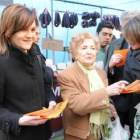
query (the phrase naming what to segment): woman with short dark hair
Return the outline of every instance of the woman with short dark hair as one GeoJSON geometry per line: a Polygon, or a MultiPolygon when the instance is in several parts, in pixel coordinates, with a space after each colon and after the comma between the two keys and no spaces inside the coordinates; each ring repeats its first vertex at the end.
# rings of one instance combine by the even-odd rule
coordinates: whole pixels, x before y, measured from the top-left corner
{"type": "MultiPolygon", "coordinates": [[[[127,54],[126,62],[124,68],[124,73],[123,75],[124,79],[131,83],[136,80],[140,80],[140,15],[137,15],[128,21],[128,22],[124,27],[123,25],[122,31],[123,35],[127,41],[130,45],[130,50],[127,54]]],[[[136,93],[134,93],[130,95],[131,103],[129,106],[129,117],[130,125],[129,123],[130,133],[130,139],[132,139],[132,137],[134,130],[134,118],[136,114],[136,110],[135,107],[139,102],[140,104],[140,94],[136,93]]]]}

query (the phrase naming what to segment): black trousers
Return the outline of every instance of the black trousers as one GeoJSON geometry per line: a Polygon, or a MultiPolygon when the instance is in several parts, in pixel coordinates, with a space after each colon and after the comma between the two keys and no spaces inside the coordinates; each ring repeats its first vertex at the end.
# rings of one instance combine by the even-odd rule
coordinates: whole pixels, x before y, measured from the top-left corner
{"type": "Polygon", "coordinates": [[[121,124],[124,128],[125,125],[128,125],[129,126],[130,134],[130,140],[131,140],[134,132],[134,121],[133,124],[131,121],[130,123],[129,115],[129,111],[125,112],[118,112],[120,111],[117,112],[120,119],[121,124]]]}
{"type": "Polygon", "coordinates": [[[130,126],[129,125],[129,111],[125,112],[121,112],[117,111],[118,115],[120,119],[121,125],[124,127],[126,125],[130,126]]]}

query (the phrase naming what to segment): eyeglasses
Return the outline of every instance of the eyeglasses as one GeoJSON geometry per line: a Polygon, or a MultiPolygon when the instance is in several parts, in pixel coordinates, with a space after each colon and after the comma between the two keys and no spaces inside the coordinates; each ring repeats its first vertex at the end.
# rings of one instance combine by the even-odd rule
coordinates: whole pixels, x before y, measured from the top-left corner
{"type": "Polygon", "coordinates": [[[105,37],[109,36],[110,38],[114,35],[104,32],[99,32],[105,37]]]}

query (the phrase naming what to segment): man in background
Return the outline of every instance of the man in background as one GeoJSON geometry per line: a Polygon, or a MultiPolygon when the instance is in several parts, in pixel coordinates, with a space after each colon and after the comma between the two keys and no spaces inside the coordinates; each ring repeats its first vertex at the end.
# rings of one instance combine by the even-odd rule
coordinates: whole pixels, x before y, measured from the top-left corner
{"type": "Polygon", "coordinates": [[[105,20],[101,21],[98,25],[96,32],[96,34],[99,40],[100,44],[100,49],[98,54],[96,58],[96,62],[97,62],[96,64],[100,63],[102,65],[101,67],[103,68],[105,56],[105,53],[108,46],[112,39],[114,26],[110,21],[103,21],[105,20]]]}

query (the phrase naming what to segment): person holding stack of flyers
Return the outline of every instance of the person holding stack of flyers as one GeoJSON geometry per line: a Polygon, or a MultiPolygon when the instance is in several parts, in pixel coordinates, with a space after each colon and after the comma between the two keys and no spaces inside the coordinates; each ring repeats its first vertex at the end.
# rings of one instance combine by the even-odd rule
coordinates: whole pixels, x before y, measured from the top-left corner
{"type": "Polygon", "coordinates": [[[1,18],[0,35],[0,140],[48,140],[46,135],[47,135],[46,125],[45,124],[48,119],[43,119],[39,116],[25,116],[25,114],[38,110],[42,109],[45,105],[44,79],[43,71],[36,56],[38,52],[36,51],[34,41],[35,31],[38,24],[37,17],[35,11],[30,9],[25,6],[17,4],[13,4],[8,6],[3,10],[1,18]]]}
{"type": "Polygon", "coordinates": [[[86,32],[82,32],[72,38],[70,42],[70,50],[74,57],[75,61],[71,67],[66,69],[60,73],[58,75],[57,79],[60,85],[61,89],[61,93],[63,100],[69,100],[66,108],[63,114],[64,136],[64,140],[92,140],[96,139],[99,140],[109,134],[108,124],[108,120],[112,117],[117,117],[116,111],[109,98],[110,96],[119,95],[121,91],[125,86],[129,82],[124,81],[120,81],[109,86],[108,86],[108,80],[104,71],[94,66],[94,63],[99,50],[99,42],[97,38],[93,37],[90,33],[86,32]]]}

